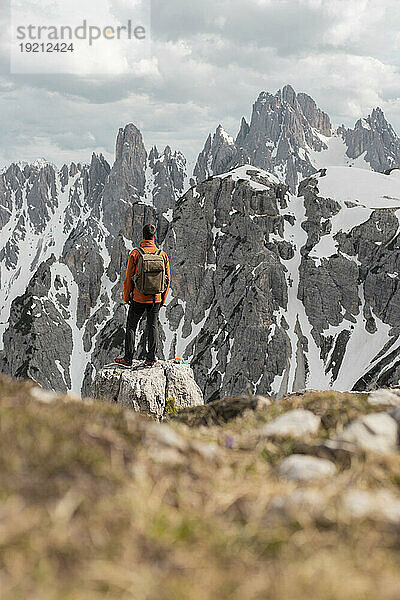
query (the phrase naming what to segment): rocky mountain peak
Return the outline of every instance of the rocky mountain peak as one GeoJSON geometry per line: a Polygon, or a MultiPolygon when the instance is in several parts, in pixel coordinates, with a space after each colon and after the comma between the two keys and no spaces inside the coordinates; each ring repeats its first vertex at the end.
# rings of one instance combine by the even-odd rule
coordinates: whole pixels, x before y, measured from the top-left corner
{"type": "Polygon", "coordinates": [[[380,131],[391,128],[391,127],[387,121],[383,112],[381,108],[377,107],[372,110],[371,114],[364,118],[359,118],[356,122],[354,127],[355,131],[357,129],[373,130],[380,131]]]}
{"type": "MultiPolygon", "coordinates": [[[[268,102],[275,97],[270,93],[265,91],[261,91],[258,96],[255,102],[255,104],[263,104],[268,102]]],[[[278,92],[279,96],[280,94],[280,89],[278,92]]]]}
{"type": "Polygon", "coordinates": [[[380,107],[376,107],[368,117],[358,119],[353,129],[347,129],[342,125],[337,131],[342,137],[347,147],[346,153],[348,157],[362,160],[370,165],[373,170],[382,172],[400,165],[400,139],[386,119],[385,115],[380,107]]]}
{"type": "Polygon", "coordinates": [[[296,105],[297,97],[296,93],[292,86],[288,84],[282,88],[281,97],[282,95],[282,101],[287,103],[294,107],[296,105]]]}
{"type": "Polygon", "coordinates": [[[381,108],[377,107],[372,110],[371,116],[369,117],[370,121],[375,122],[381,124],[387,124],[387,121],[381,108]]]}
{"type": "Polygon", "coordinates": [[[172,151],[170,146],[168,145],[167,145],[164,150],[164,156],[168,159],[170,159],[172,155],[172,151]]]}
{"type": "Polygon", "coordinates": [[[109,164],[102,154],[98,155],[93,153],[87,176],[88,202],[90,202],[92,206],[98,204],[97,200],[100,197],[110,172],[111,168],[109,164]]]}
{"type": "Polygon", "coordinates": [[[135,158],[141,157],[146,154],[143,141],[142,135],[140,131],[133,123],[129,123],[124,128],[120,128],[117,137],[116,143],[115,160],[120,161],[127,160],[128,162],[135,158]]]}
{"type": "Polygon", "coordinates": [[[194,171],[194,175],[197,181],[202,181],[212,175],[222,173],[239,164],[239,152],[234,140],[225,130],[220,123],[213,135],[209,135],[203,149],[198,158],[194,171]]]}
{"type": "Polygon", "coordinates": [[[299,175],[307,176],[316,171],[307,155],[308,150],[318,151],[326,146],[316,132],[330,135],[330,120],[309,96],[297,94],[291,85],[286,85],[274,95],[264,91],[260,93],[253,106],[250,125],[243,116],[239,131],[234,142],[224,131],[222,127],[218,126],[216,133],[208,138],[195,169],[194,174],[198,182],[214,174],[220,174],[239,165],[248,163],[276,174],[295,191],[299,175]]]}
{"type": "MultiPolygon", "coordinates": [[[[101,152],[98,156],[98,154],[94,153],[92,153],[91,160],[89,167],[89,171],[94,171],[98,169],[102,169],[104,168],[110,170],[110,166],[108,162],[105,158],[101,152]]],[[[70,174],[76,173],[76,169],[72,169],[72,165],[75,163],[71,163],[70,174]]]]}
{"type": "Polygon", "coordinates": [[[214,143],[217,143],[217,140],[222,140],[222,141],[232,145],[234,144],[234,140],[233,139],[225,130],[221,124],[220,123],[216,129],[216,130],[214,138],[214,143]]]}
{"type": "Polygon", "coordinates": [[[373,170],[383,172],[400,164],[400,141],[380,107],[374,108],[370,116],[358,120],[353,129],[347,129],[343,124],[333,132],[329,116],[320,108],[312,97],[302,91],[297,93],[289,83],[274,94],[264,91],[260,92],[253,105],[250,123],[243,116],[236,139],[232,145],[230,136],[224,134],[222,126],[218,126],[215,134],[209,135],[195,167],[194,176],[198,184],[212,175],[217,175],[243,164],[250,164],[277,175],[281,181],[289,186],[292,192],[296,191],[299,180],[312,174],[322,167],[345,164],[357,165],[354,161],[361,157],[363,168],[367,164],[373,170]]]}
{"type": "Polygon", "coordinates": [[[241,123],[239,131],[235,140],[235,144],[239,147],[242,147],[243,144],[245,139],[249,132],[250,127],[245,118],[246,117],[242,117],[241,123]]]}
{"type": "Polygon", "coordinates": [[[322,134],[327,137],[331,136],[331,124],[329,116],[321,110],[310,96],[304,93],[297,93],[297,99],[303,113],[310,125],[316,129],[322,134]]]}
{"type": "Polygon", "coordinates": [[[149,153],[148,160],[149,164],[151,168],[154,168],[155,161],[160,157],[159,152],[156,145],[154,145],[151,149],[149,153]]]}
{"type": "Polygon", "coordinates": [[[152,199],[152,203],[158,213],[159,225],[158,239],[162,240],[168,227],[168,220],[170,217],[176,200],[183,192],[187,176],[186,169],[186,159],[180,151],[173,151],[168,144],[162,154],[149,156],[149,164],[153,171],[152,177],[153,183],[153,188],[151,193],[152,199]]]}
{"type": "Polygon", "coordinates": [[[131,203],[137,201],[144,196],[145,190],[145,172],[147,160],[147,156],[141,132],[133,123],[129,123],[124,128],[120,128],[117,137],[116,143],[115,162],[110,173],[111,184],[117,184],[117,181],[124,181],[125,187],[125,194],[116,199],[118,202],[121,198],[131,203]]]}

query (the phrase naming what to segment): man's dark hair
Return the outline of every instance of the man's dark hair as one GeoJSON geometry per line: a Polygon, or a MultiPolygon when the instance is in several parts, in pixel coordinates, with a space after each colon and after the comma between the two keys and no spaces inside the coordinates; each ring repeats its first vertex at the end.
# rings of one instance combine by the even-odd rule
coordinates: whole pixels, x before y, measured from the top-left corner
{"type": "Polygon", "coordinates": [[[143,229],[143,238],[146,240],[153,240],[156,233],[156,226],[153,224],[146,224],[143,229]]]}

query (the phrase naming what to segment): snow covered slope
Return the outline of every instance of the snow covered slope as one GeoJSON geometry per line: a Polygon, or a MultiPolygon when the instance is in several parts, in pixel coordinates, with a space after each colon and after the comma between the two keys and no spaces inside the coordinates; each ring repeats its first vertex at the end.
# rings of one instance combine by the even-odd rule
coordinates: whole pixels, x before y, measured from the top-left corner
{"type": "Polygon", "coordinates": [[[400,205],[400,169],[393,170],[390,175],[355,168],[351,169],[345,167],[331,166],[327,170],[326,174],[318,177],[318,188],[321,195],[325,197],[330,197],[342,203],[349,202],[354,202],[359,206],[367,209],[388,208],[392,208],[400,205]]]}

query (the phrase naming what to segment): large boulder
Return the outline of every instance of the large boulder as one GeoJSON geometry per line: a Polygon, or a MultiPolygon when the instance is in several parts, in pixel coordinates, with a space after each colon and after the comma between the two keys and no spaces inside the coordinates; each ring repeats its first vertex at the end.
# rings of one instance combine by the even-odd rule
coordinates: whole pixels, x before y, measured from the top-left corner
{"type": "Polygon", "coordinates": [[[160,417],[168,413],[173,413],[181,408],[195,406],[204,404],[203,395],[193,376],[193,372],[189,365],[172,360],[166,361],[159,361],[152,367],[146,367],[143,361],[135,360],[131,368],[123,368],[113,364],[103,367],[97,374],[90,390],[90,395],[95,398],[102,399],[117,403],[138,412],[145,412],[160,417]]]}

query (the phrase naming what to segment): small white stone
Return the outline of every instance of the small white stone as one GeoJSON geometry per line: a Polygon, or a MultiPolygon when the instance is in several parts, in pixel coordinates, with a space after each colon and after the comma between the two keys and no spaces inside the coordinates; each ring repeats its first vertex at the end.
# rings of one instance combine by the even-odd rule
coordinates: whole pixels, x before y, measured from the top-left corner
{"type": "Polygon", "coordinates": [[[282,461],[278,469],[279,474],[289,480],[302,481],[309,481],[321,479],[335,474],[336,470],[335,464],[328,460],[321,458],[305,455],[293,454],[282,461]]]}
{"type": "Polygon", "coordinates": [[[400,523],[400,499],[388,490],[383,490],[369,491],[353,489],[346,492],[343,498],[343,503],[344,507],[353,518],[376,518],[385,520],[394,523],[400,523]]]}
{"type": "Polygon", "coordinates": [[[368,402],[373,405],[381,405],[400,406],[400,395],[389,389],[379,389],[371,392],[368,396],[368,402]]]}
{"type": "Polygon", "coordinates": [[[210,461],[214,461],[218,458],[220,453],[219,448],[217,444],[213,442],[203,442],[199,440],[191,440],[190,445],[191,449],[197,453],[203,458],[210,461]]]}
{"type": "Polygon", "coordinates": [[[311,511],[324,505],[325,495],[317,489],[313,488],[299,488],[286,495],[282,495],[274,497],[269,504],[269,508],[279,510],[289,510],[294,509],[299,510],[303,509],[307,511],[311,511]]]}
{"type": "Polygon", "coordinates": [[[396,451],[398,430],[398,426],[395,420],[385,412],[365,415],[353,421],[340,433],[333,439],[334,443],[347,448],[351,446],[382,453],[392,452],[396,451]]]}
{"type": "Polygon", "coordinates": [[[256,395],[252,397],[257,401],[257,408],[260,409],[270,405],[271,404],[271,400],[268,396],[264,395],[256,395]]]}
{"type": "Polygon", "coordinates": [[[59,395],[52,391],[41,389],[43,388],[37,387],[33,387],[30,391],[30,395],[35,399],[41,402],[46,403],[51,403],[55,401],[59,398],[59,395]]]}
{"type": "Polygon", "coordinates": [[[264,425],[259,431],[260,435],[269,437],[270,436],[290,436],[296,438],[314,434],[318,431],[320,424],[320,417],[315,415],[311,411],[300,409],[294,409],[280,416],[271,422],[264,425]]]}
{"type": "Polygon", "coordinates": [[[166,424],[155,423],[147,424],[145,438],[147,443],[154,445],[170,448],[184,452],[188,448],[188,444],[187,440],[178,434],[173,428],[166,424]]]}
{"type": "Polygon", "coordinates": [[[161,452],[159,448],[155,448],[149,449],[149,455],[155,463],[161,464],[165,466],[172,466],[181,465],[185,463],[185,455],[173,448],[168,448],[161,449],[161,452]]]}

